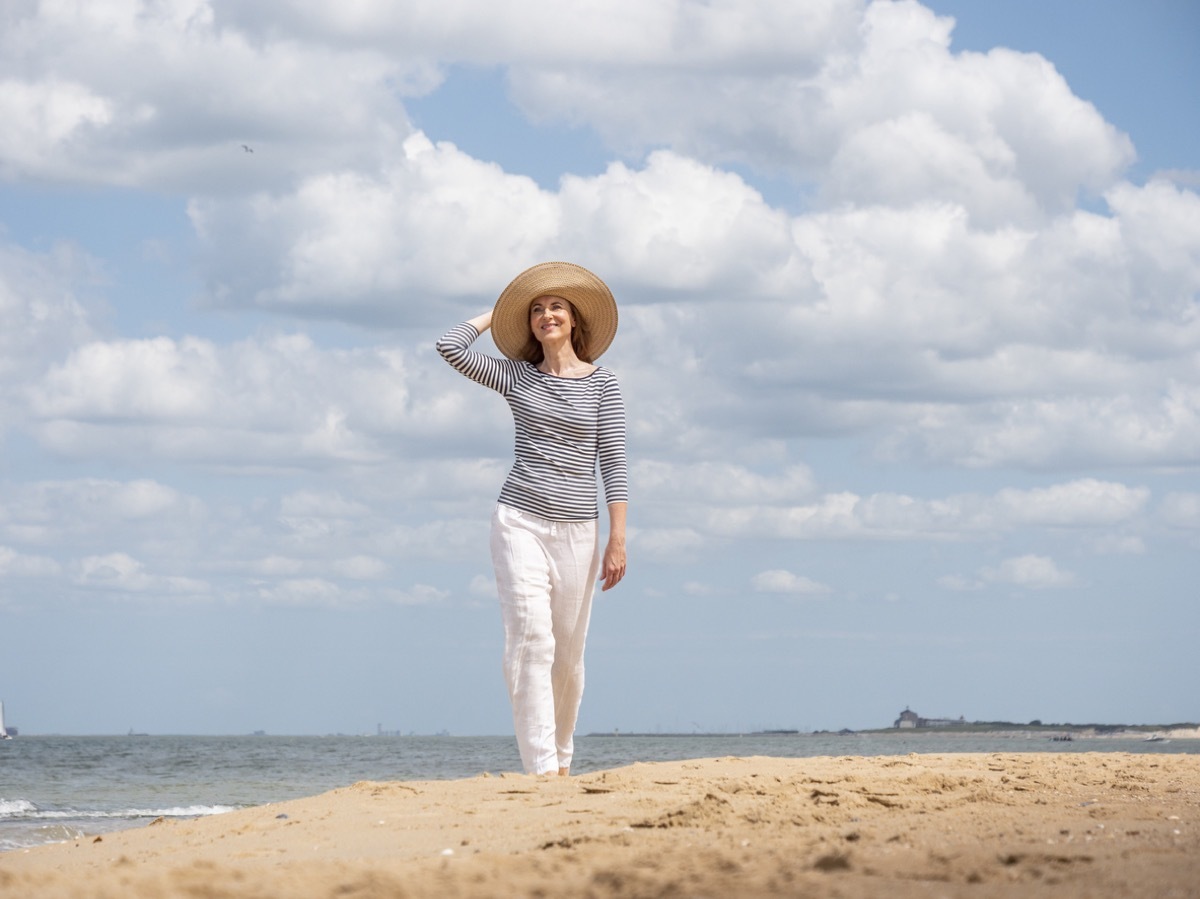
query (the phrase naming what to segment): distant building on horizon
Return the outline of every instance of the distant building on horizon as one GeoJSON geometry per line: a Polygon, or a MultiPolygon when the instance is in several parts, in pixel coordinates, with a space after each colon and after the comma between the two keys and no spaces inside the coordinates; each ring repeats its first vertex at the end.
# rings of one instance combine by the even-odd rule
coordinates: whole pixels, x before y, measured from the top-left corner
{"type": "Polygon", "coordinates": [[[906,706],[894,723],[894,727],[898,729],[932,728],[937,727],[945,727],[963,725],[967,723],[962,715],[959,719],[935,718],[923,718],[906,706]]]}

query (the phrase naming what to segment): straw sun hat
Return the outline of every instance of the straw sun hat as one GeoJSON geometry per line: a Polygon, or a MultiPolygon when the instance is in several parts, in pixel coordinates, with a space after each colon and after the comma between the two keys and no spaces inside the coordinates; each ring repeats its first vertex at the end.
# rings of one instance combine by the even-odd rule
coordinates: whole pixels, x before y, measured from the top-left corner
{"type": "Polygon", "coordinates": [[[609,347],[617,331],[618,315],[615,299],[606,284],[596,275],[581,266],[566,262],[546,262],[534,266],[519,274],[503,291],[495,304],[491,326],[494,341],[498,349],[509,359],[522,359],[524,347],[531,335],[529,309],[533,300],[543,296],[557,296],[570,301],[586,325],[589,349],[593,362],[609,347]]]}

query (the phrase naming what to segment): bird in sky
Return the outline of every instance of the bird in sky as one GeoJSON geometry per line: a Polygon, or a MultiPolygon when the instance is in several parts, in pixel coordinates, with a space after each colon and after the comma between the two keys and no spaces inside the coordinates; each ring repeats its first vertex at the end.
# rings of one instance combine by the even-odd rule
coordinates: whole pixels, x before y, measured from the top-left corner
{"type": "Polygon", "coordinates": [[[253,153],[254,151],[252,148],[245,144],[241,145],[244,151],[248,153],[253,153]]]}

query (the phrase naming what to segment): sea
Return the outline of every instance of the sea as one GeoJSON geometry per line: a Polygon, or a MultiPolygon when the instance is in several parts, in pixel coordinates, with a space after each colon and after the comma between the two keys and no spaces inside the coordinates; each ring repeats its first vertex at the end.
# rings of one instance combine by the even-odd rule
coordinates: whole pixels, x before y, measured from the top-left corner
{"type": "MultiPolygon", "coordinates": [[[[194,818],[313,795],[360,781],[402,781],[456,779],[521,770],[512,736],[58,736],[24,735],[0,742],[0,852],[18,851],[43,844],[78,840],[116,830],[146,825],[158,818],[194,818]]],[[[1144,737],[1057,738],[1029,733],[962,734],[899,730],[885,733],[813,733],[577,735],[574,774],[617,768],[634,763],[724,757],[886,756],[931,753],[1085,752],[1200,753],[1200,739],[1149,741],[1144,737]]]]}

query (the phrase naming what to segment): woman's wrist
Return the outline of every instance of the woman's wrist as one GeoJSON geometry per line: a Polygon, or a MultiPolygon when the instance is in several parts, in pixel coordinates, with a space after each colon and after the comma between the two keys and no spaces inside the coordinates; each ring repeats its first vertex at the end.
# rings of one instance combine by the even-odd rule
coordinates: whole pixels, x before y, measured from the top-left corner
{"type": "Polygon", "coordinates": [[[492,310],[489,310],[468,320],[467,323],[473,326],[480,335],[489,329],[493,314],[492,310]]]}

